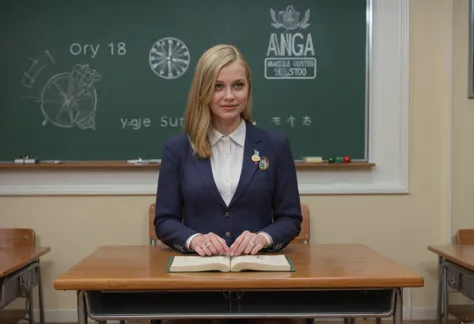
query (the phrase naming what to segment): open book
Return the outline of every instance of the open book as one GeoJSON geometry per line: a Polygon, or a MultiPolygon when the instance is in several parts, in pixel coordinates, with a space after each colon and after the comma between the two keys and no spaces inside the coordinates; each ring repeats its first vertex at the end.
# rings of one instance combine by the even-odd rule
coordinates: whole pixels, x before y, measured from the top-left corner
{"type": "Polygon", "coordinates": [[[170,257],[167,269],[168,272],[195,272],[214,271],[229,272],[252,271],[284,271],[291,272],[295,271],[294,267],[290,259],[283,255],[243,255],[235,257],[227,256],[174,256],[170,257]]]}

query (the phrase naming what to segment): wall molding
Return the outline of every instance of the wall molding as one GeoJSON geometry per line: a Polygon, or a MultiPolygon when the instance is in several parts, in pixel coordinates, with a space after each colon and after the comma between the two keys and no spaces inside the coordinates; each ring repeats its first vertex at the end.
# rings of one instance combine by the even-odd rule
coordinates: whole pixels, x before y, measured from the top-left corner
{"type": "Polygon", "coordinates": [[[449,0],[445,2],[447,14],[446,29],[446,41],[448,46],[446,46],[446,59],[445,63],[446,83],[446,91],[444,109],[444,140],[445,154],[443,154],[444,158],[444,187],[443,185],[444,193],[443,197],[444,203],[443,219],[444,231],[444,241],[447,245],[453,243],[452,222],[452,157],[453,143],[452,145],[453,129],[452,123],[453,117],[453,41],[453,16],[454,12],[452,0],[449,0]]]}
{"type": "MultiPolygon", "coordinates": [[[[372,0],[372,14],[370,20],[372,38],[369,71],[369,78],[368,155],[369,161],[376,163],[376,167],[369,170],[348,170],[334,171],[318,170],[297,172],[301,194],[404,194],[409,192],[408,158],[409,146],[409,0],[372,0]]],[[[155,195],[158,171],[106,171],[102,172],[94,171],[6,171],[0,171],[0,195],[155,195]]]]}

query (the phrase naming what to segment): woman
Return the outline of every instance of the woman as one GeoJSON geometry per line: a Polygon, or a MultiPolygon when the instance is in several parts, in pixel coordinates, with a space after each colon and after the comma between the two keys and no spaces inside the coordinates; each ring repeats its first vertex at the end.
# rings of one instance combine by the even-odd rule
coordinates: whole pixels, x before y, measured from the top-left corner
{"type": "Polygon", "coordinates": [[[237,256],[243,254],[255,254],[260,251],[277,252],[283,249],[300,233],[302,218],[295,166],[288,139],[285,135],[261,129],[253,125],[251,116],[252,106],[252,84],[250,70],[245,59],[238,49],[229,45],[217,45],[206,51],[198,61],[191,87],[185,114],[185,134],[168,139],[165,144],[157,190],[155,225],[157,237],[165,244],[182,253],[196,253],[202,256],[222,254],[237,256]]]}

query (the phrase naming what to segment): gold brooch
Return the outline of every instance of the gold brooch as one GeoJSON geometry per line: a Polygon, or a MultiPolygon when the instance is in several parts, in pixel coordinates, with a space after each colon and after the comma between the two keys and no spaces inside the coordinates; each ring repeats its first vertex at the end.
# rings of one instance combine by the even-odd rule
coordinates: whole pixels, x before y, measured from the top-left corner
{"type": "Polygon", "coordinates": [[[259,162],[261,158],[260,159],[260,155],[259,151],[255,150],[254,149],[254,153],[251,158],[254,163],[255,163],[259,162]]]}

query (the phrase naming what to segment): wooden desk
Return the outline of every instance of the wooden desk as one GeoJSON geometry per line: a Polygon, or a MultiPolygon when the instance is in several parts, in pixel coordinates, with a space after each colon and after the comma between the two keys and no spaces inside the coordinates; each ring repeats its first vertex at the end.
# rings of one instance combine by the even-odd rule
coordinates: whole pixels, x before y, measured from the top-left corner
{"type": "MultiPolygon", "coordinates": [[[[39,258],[50,251],[49,247],[36,248],[32,247],[10,247],[6,248],[0,248],[0,310],[17,298],[23,296],[27,296],[31,304],[33,301],[32,289],[38,285],[38,291],[40,314],[40,323],[44,324],[44,311],[40,270],[40,265],[39,258]]],[[[11,312],[15,318],[21,319],[25,315],[24,312],[11,312]]],[[[31,306],[29,316],[30,324],[34,323],[33,309],[31,306]]],[[[2,314],[0,317],[2,319],[10,316],[2,314]]]]}
{"type": "Polygon", "coordinates": [[[402,288],[407,287],[423,287],[424,281],[422,277],[363,245],[305,245],[293,244],[281,252],[290,257],[297,272],[191,273],[166,273],[166,267],[170,256],[179,254],[163,246],[129,246],[101,247],[55,280],[54,287],[58,290],[74,290],[78,292],[78,311],[80,324],[86,324],[87,315],[94,320],[160,319],[169,318],[239,318],[284,317],[306,318],[327,317],[347,318],[352,317],[388,317],[393,315],[395,324],[402,324],[402,288]]]}
{"type": "MultiPolygon", "coordinates": [[[[448,286],[468,297],[474,300],[474,245],[442,245],[440,246],[429,246],[428,249],[438,255],[438,285],[437,308],[437,323],[441,324],[441,322],[448,323],[450,309],[448,291],[448,286]]],[[[472,309],[466,313],[466,317],[472,317],[473,313],[472,309]]],[[[456,307],[457,311],[467,308],[462,308],[456,307]]]]}

